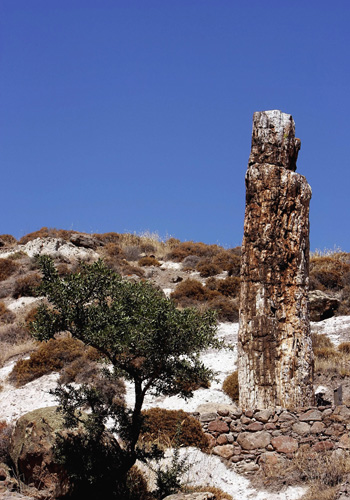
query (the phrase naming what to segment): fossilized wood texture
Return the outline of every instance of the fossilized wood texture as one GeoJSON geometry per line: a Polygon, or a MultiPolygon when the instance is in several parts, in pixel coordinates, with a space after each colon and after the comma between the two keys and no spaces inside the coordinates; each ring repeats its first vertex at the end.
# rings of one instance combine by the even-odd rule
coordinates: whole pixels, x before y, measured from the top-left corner
{"type": "Polygon", "coordinates": [[[288,408],[311,405],[313,401],[313,359],[310,332],[308,297],[309,243],[309,204],[312,190],[304,177],[294,172],[300,141],[294,138],[294,123],[291,116],[277,111],[254,113],[252,150],[246,175],[246,206],[241,267],[241,301],[238,355],[239,371],[240,405],[244,408],[268,408],[279,406],[288,408]],[[270,151],[267,164],[266,151],[270,151]]]}

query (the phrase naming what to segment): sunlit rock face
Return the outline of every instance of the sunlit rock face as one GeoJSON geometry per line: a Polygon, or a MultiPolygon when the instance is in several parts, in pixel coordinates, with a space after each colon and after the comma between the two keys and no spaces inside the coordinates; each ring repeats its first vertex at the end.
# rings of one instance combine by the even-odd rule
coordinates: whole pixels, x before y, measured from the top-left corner
{"type": "Polygon", "coordinates": [[[300,140],[295,138],[295,126],[291,115],[274,110],[254,113],[253,124],[252,145],[246,177],[246,204],[241,269],[241,304],[238,351],[240,398],[240,406],[244,408],[267,408],[279,406],[288,408],[313,405],[313,359],[310,332],[308,297],[309,245],[309,204],[311,197],[311,189],[304,176],[295,172],[300,140]]]}

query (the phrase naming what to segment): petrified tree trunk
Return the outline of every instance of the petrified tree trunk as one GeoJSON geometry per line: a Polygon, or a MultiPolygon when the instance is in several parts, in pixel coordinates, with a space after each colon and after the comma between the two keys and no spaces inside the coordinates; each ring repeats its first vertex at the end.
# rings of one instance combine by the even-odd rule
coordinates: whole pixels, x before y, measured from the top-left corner
{"type": "Polygon", "coordinates": [[[243,408],[266,408],[278,406],[287,407],[308,406],[313,403],[313,359],[310,332],[308,301],[309,237],[309,204],[312,190],[304,177],[295,173],[297,156],[300,148],[300,140],[295,138],[294,121],[290,115],[275,110],[254,113],[252,147],[246,177],[246,206],[241,267],[241,302],[238,353],[240,404],[243,408]]]}

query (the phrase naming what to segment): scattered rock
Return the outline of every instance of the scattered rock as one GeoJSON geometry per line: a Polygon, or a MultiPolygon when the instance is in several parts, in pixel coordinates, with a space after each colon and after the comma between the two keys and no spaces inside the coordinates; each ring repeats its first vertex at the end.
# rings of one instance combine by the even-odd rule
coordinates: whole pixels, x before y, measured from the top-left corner
{"type": "Polygon", "coordinates": [[[102,242],[95,238],[90,235],[81,233],[73,233],[70,238],[70,242],[79,247],[88,248],[95,250],[98,246],[102,246],[103,244],[102,242]]]}
{"type": "Polygon", "coordinates": [[[237,443],[245,450],[251,450],[260,448],[264,448],[270,444],[271,438],[270,434],[265,431],[259,431],[254,433],[244,432],[240,433],[237,438],[237,443]]]}
{"type": "Polygon", "coordinates": [[[283,435],[276,437],[272,438],[271,443],[277,452],[282,453],[292,453],[298,450],[298,444],[297,440],[289,436],[284,436],[283,435]]]}
{"type": "Polygon", "coordinates": [[[234,446],[230,444],[225,444],[227,445],[217,446],[212,449],[213,453],[223,458],[228,459],[232,457],[234,453],[234,446]]]}
{"type": "Polygon", "coordinates": [[[335,297],[331,296],[325,292],[319,290],[309,291],[310,315],[310,320],[316,322],[321,321],[325,319],[333,317],[335,312],[338,308],[341,302],[335,297]]]}
{"type": "Polygon", "coordinates": [[[57,464],[54,458],[52,449],[55,442],[56,433],[63,428],[63,418],[56,410],[57,407],[48,407],[35,410],[22,416],[17,422],[12,436],[9,450],[11,458],[15,466],[17,476],[26,484],[31,484],[40,490],[47,490],[49,495],[56,497],[62,496],[68,493],[69,489],[69,482],[66,473],[61,465],[57,464]]]}

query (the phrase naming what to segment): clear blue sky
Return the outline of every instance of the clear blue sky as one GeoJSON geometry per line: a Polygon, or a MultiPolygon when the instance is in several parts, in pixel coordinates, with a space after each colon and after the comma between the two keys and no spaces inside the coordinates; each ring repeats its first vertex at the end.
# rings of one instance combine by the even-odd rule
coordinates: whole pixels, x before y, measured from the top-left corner
{"type": "Polygon", "coordinates": [[[340,247],[350,252],[349,211],[350,154],[350,2],[338,0],[125,0],[0,0],[0,87],[1,233],[10,233],[17,237],[45,226],[92,232],[156,231],[182,239],[233,246],[241,244],[245,201],[244,177],[250,150],[253,111],[279,109],[293,115],[302,145],[298,162],[298,172],[306,176],[313,190],[311,206],[311,249],[340,247]]]}

